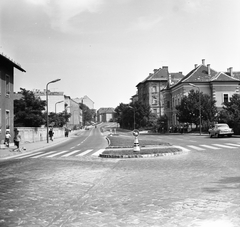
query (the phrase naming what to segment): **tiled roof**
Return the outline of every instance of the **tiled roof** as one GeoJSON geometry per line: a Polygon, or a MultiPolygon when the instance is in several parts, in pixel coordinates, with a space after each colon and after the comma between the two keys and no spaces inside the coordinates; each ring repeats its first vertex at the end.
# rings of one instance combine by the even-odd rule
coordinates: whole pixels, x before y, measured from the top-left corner
{"type": "Polygon", "coordinates": [[[110,107],[108,108],[100,108],[98,111],[99,114],[108,113],[113,113],[115,109],[110,107]]]}
{"type": "Polygon", "coordinates": [[[217,73],[214,77],[212,77],[211,81],[239,81],[239,79],[237,79],[231,76],[226,74],[227,73],[221,72],[217,73]]]}

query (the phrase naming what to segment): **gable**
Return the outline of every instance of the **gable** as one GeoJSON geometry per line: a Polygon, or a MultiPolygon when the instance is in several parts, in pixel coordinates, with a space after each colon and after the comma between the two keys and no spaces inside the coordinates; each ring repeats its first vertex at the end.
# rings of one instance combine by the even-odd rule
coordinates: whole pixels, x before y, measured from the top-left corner
{"type": "Polygon", "coordinates": [[[214,77],[212,77],[211,81],[231,81],[238,82],[239,80],[224,73],[222,72],[217,73],[214,77]]]}

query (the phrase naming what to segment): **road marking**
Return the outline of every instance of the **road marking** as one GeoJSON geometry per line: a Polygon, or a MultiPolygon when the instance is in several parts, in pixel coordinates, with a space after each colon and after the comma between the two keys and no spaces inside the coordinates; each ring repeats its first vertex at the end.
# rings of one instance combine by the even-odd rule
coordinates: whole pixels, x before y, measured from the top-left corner
{"type": "Polygon", "coordinates": [[[200,146],[212,149],[216,150],[221,148],[211,146],[209,145],[200,145],[200,146]]]}
{"type": "Polygon", "coordinates": [[[41,155],[33,156],[36,154],[31,154],[34,155],[30,158],[37,158],[51,154],[57,151],[50,151],[52,152],[45,153],[39,154],[41,155]]]}
{"type": "Polygon", "coordinates": [[[54,157],[61,154],[68,152],[69,151],[61,151],[63,152],[58,152],[51,155],[47,155],[46,157],[54,157]]]}
{"type": "MultiPolygon", "coordinates": [[[[33,155],[42,153],[43,152],[38,152],[36,153],[32,154],[34,153],[28,154],[21,154],[23,155],[16,157],[19,159],[20,159],[32,156],[33,155]]],[[[14,158],[17,156],[13,157],[14,158]]]]}
{"type": "Polygon", "coordinates": [[[214,146],[223,147],[221,148],[226,148],[235,149],[236,147],[229,146],[218,144],[213,144],[214,146]]]}
{"type": "Polygon", "coordinates": [[[205,149],[192,145],[188,145],[188,147],[193,148],[193,149],[201,151],[201,150],[205,150],[205,149]]]}
{"type": "Polygon", "coordinates": [[[188,152],[186,151],[191,151],[189,149],[179,146],[173,145],[173,147],[178,148],[182,150],[188,152]]]}
{"type": "Polygon", "coordinates": [[[91,155],[95,156],[99,156],[105,149],[99,149],[99,150],[91,155]]]}
{"type": "Polygon", "coordinates": [[[82,156],[92,151],[92,149],[88,149],[90,150],[87,150],[75,156],[82,156]]]}
{"type": "Polygon", "coordinates": [[[63,157],[67,157],[80,151],[82,150],[75,150],[62,156],[63,157]]]}
{"type": "Polygon", "coordinates": [[[240,147],[240,144],[238,144],[226,143],[228,145],[240,147]]]}
{"type": "Polygon", "coordinates": [[[71,149],[76,148],[74,147],[76,146],[69,148],[71,149]]]}

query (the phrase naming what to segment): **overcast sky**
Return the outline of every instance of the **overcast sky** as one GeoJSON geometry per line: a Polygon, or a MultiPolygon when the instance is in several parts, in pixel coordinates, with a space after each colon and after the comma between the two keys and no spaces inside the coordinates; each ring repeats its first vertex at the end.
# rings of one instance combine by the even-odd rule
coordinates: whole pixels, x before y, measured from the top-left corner
{"type": "Polygon", "coordinates": [[[211,64],[211,68],[217,71],[225,71],[229,67],[233,67],[233,71],[240,71],[240,0],[234,0],[0,0],[0,51],[16,61],[25,69],[26,73],[15,70],[15,91],[19,91],[20,87],[30,90],[35,89],[43,90],[49,81],[60,78],[60,82],[48,85],[51,91],[61,91],[72,98],[87,96],[94,101],[96,110],[102,107],[117,107],[121,102],[129,104],[131,96],[137,92],[136,85],[147,77],[150,72],[163,66],[168,66],[170,72],[177,72],[181,71],[186,74],[193,69],[195,63],[201,64],[201,59],[206,59],[206,64],[211,64]]]}

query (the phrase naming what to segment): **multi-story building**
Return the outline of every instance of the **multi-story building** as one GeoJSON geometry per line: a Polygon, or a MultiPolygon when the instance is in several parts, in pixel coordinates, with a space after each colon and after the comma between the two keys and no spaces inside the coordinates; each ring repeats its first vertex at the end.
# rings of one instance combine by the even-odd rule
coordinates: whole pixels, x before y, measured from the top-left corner
{"type": "Polygon", "coordinates": [[[149,73],[149,76],[141,82],[137,84],[137,99],[144,104],[146,104],[150,106],[152,113],[156,114],[158,116],[162,116],[166,113],[164,113],[163,102],[163,95],[161,91],[161,90],[167,86],[168,80],[170,76],[172,81],[177,81],[183,78],[183,76],[182,72],[173,73],[169,73],[168,68],[168,66],[163,66],[162,68],[156,69],[153,70],[153,73],[149,73]]]}
{"type": "Polygon", "coordinates": [[[14,135],[13,131],[14,125],[14,120],[13,103],[13,99],[14,93],[13,95],[14,81],[14,68],[15,68],[23,72],[26,72],[21,66],[2,54],[0,54],[0,139],[1,143],[3,142],[7,130],[10,131],[12,138],[14,135]]]}
{"type": "Polygon", "coordinates": [[[114,108],[100,108],[97,112],[97,118],[98,122],[108,122],[114,120],[114,112],[115,114],[114,108]]]}
{"type": "Polygon", "coordinates": [[[94,109],[94,103],[89,97],[85,95],[84,97],[80,98],[75,98],[74,100],[79,103],[81,103],[85,105],[90,109],[94,109]]]}
{"type": "Polygon", "coordinates": [[[181,103],[183,96],[188,95],[189,91],[193,89],[204,93],[209,95],[212,99],[216,100],[216,106],[218,110],[222,109],[222,105],[224,101],[228,101],[233,94],[238,93],[239,95],[240,72],[233,72],[233,69],[231,67],[225,72],[219,72],[211,68],[209,64],[205,65],[205,58],[200,65],[195,64],[194,68],[185,76],[177,82],[171,80],[171,76],[169,75],[167,85],[161,92],[163,96],[163,104],[164,112],[168,118],[168,125],[178,125],[179,123],[176,116],[176,111],[175,107],[181,103]]]}

